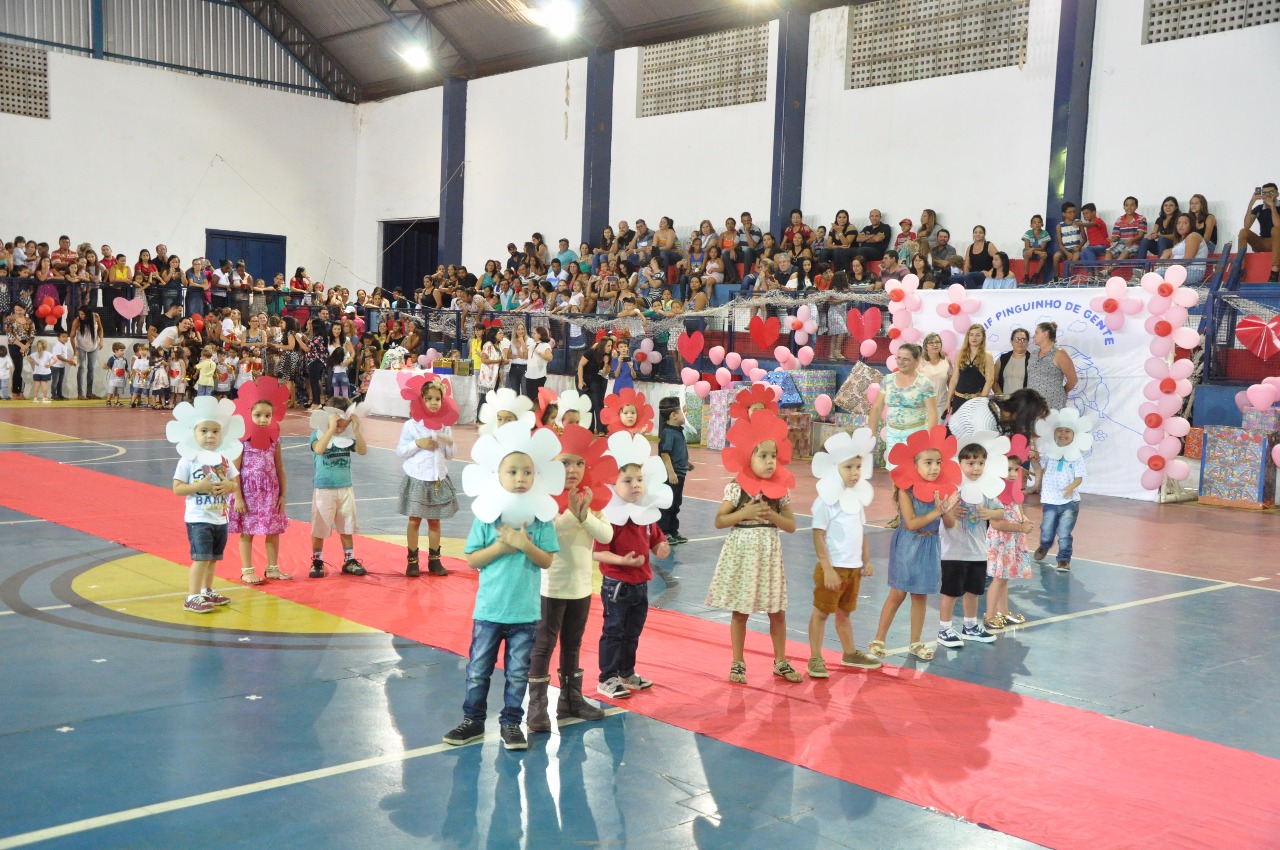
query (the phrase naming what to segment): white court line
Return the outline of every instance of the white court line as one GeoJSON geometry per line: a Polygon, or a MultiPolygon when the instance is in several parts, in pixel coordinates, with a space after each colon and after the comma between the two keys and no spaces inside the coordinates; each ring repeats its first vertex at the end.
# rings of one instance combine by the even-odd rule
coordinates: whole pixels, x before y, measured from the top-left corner
{"type": "Polygon", "coordinates": [[[25,519],[27,520],[10,521],[0,522],[0,526],[6,526],[20,524],[49,522],[48,520],[42,519],[25,519]]]}
{"type": "MultiPolygon", "coordinates": [[[[145,601],[183,596],[189,595],[186,591],[171,592],[134,597],[103,600],[93,600],[85,598],[85,602],[92,605],[105,606],[127,602],[145,601]]],[[[34,610],[41,612],[67,609],[79,606],[71,604],[60,604],[35,608],[34,610]]],[[[222,589],[228,591],[245,591],[258,589],[254,586],[232,586],[222,589]]],[[[11,615],[18,612],[11,610],[0,611],[0,616],[11,615]]]]}
{"type": "MultiPolygon", "coordinates": [[[[406,751],[349,762],[319,769],[134,808],[20,834],[0,839],[0,850],[9,850],[143,818],[250,795],[390,764],[405,762],[426,756],[462,748],[442,743],[406,751]]],[[[606,716],[623,713],[624,709],[612,707],[605,710],[606,716]]],[[[483,741],[492,743],[500,740],[497,733],[484,736],[483,741]]],[[[565,720],[559,723],[581,722],[565,720]]]]}
{"type": "MultiPolygon", "coordinates": [[[[1246,586],[1231,582],[1222,582],[1213,585],[1091,609],[1034,620],[1029,620],[1023,624],[992,633],[997,635],[1016,632],[1035,626],[1043,625],[1147,605],[1153,603],[1231,588],[1246,586]]],[[[886,655],[902,655],[908,653],[908,647],[899,647],[886,651],[886,655]]],[[[925,642],[926,646],[936,647],[936,640],[925,642]]]]}

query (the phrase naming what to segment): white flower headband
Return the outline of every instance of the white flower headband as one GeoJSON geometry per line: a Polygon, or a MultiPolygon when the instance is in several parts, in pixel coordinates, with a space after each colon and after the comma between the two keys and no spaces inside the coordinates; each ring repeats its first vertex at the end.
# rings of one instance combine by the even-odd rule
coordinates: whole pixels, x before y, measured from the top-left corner
{"type": "Polygon", "coordinates": [[[1078,461],[1091,451],[1094,439],[1092,433],[1093,421],[1091,417],[1082,414],[1074,408],[1067,407],[1050,413],[1048,417],[1037,422],[1035,428],[1038,440],[1038,446],[1041,456],[1045,458],[1066,461],[1078,461]],[[1057,446],[1054,435],[1058,428],[1070,429],[1074,435],[1073,440],[1066,446],[1057,446]]]}
{"type": "Polygon", "coordinates": [[[868,428],[859,428],[852,433],[838,432],[827,438],[821,451],[816,454],[812,461],[812,471],[817,481],[816,487],[819,498],[830,507],[838,506],[846,512],[853,512],[860,506],[864,507],[872,503],[873,491],[870,481],[872,475],[875,438],[868,428]],[[861,474],[858,482],[852,487],[845,487],[838,468],[848,460],[856,457],[861,457],[861,474]]]}
{"type": "MultiPolygon", "coordinates": [[[[348,407],[345,411],[341,411],[334,407],[325,406],[312,413],[309,423],[311,429],[322,434],[327,430],[330,417],[335,416],[341,421],[348,421],[354,417],[363,417],[367,407],[366,403],[361,402],[348,407]]],[[[339,448],[347,448],[355,444],[354,438],[343,434],[335,434],[329,445],[339,448]]]]}
{"type": "Polygon", "coordinates": [[[235,403],[227,399],[216,399],[211,396],[201,396],[190,402],[182,402],[173,409],[173,419],[166,424],[166,438],[175,445],[181,457],[198,462],[202,465],[216,465],[224,459],[233,460],[240,456],[243,448],[241,440],[245,432],[244,420],[235,412],[235,403]],[[194,431],[201,422],[217,422],[221,428],[221,443],[215,449],[207,450],[197,444],[194,431]]]}
{"type": "Polygon", "coordinates": [[[630,520],[639,525],[646,525],[659,521],[661,510],[671,506],[674,494],[667,480],[666,467],[660,457],[652,454],[651,445],[645,436],[624,431],[619,431],[609,436],[607,455],[615,459],[620,469],[627,465],[640,465],[645,494],[635,503],[624,501],[613,491],[610,501],[603,510],[604,517],[612,524],[621,525],[630,520]]]}
{"type": "Polygon", "coordinates": [[[562,425],[564,414],[575,409],[580,415],[579,423],[582,427],[590,428],[592,421],[592,409],[590,397],[584,393],[580,393],[576,390],[567,390],[560,394],[557,404],[559,408],[558,421],[562,425]]]}
{"type": "Polygon", "coordinates": [[[494,434],[498,429],[497,415],[501,411],[506,411],[515,415],[520,423],[530,430],[536,426],[536,417],[533,411],[534,404],[528,397],[518,394],[510,388],[501,388],[488,392],[478,414],[479,426],[478,430],[481,435],[494,434]]]}
{"type": "Polygon", "coordinates": [[[552,521],[560,511],[554,496],[564,491],[564,466],[555,459],[560,453],[560,442],[553,430],[541,429],[532,432],[521,422],[513,422],[479,437],[471,451],[473,462],[464,468],[462,477],[463,491],[473,499],[472,514],[483,522],[491,523],[501,519],[502,523],[515,528],[534,520],[552,521]],[[535,473],[533,486],[528,493],[513,493],[505,489],[500,482],[499,469],[503,460],[512,453],[524,453],[532,459],[535,473]]]}
{"type": "Polygon", "coordinates": [[[976,481],[962,475],[959,491],[962,500],[971,504],[981,503],[985,499],[994,499],[999,497],[1004,491],[1008,474],[1008,464],[1006,459],[1011,449],[1011,443],[1008,437],[1004,437],[993,431],[978,431],[958,441],[958,449],[962,451],[965,446],[976,444],[981,446],[988,452],[983,473],[976,481]]]}

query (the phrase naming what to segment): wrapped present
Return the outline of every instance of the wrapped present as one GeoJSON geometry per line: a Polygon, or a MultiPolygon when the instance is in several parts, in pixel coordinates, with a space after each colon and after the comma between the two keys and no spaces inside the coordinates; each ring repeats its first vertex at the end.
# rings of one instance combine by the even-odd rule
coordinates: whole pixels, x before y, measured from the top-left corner
{"type": "Polygon", "coordinates": [[[1280,430],[1280,408],[1274,407],[1260,410],[1251,407],[1244,410],[1242,416],[1242,428],[1247,431],[1258,433],[1269,433],[1280,430]]]}
{"type": "Polygon", "coordinates": [[[701,435],[699,442],[705,443],[706,423],[705,419],[706,407],[703,399],[692,390],[685,390],[684,407],[688,429],[701,435]]]}
{"type": "Polygon", "coordinates": [[[1204,504],[1255,509],[1272,507],[1276,483],[1276,468],[1270,457],[1271,449],[1280,439],[1279,432],[1264,433],[1223,426],[1209,426],[1204,431],[1199,497],[1199,501],[1204,504]]]}
{"type": "Polygon", "coordinates": [[[850,375],[840,387],[833,400],[835,406],[849,413],[869,415],[872,405],[867,398],[867,388],[873,384],[879,384],[883,378],[883,374],[860,360],[853,365],[850,375]]]}
{"type": "Polygon", "coordinates": [[[1184,457],[1198,460],[1202,458],[1202,453],[1204,433],[1204,427],[1192,427],[1184,440],[1183,455],[1184,457]]]}
{"type": "Polygon", "coordinates": [[[718,451],[723,450],[726,444],[725,437],[729,424],[729,407],[736,394],[736,390],[717,390],[709,393],[707,406],[705,410],[706,432],[704,443],[707,447],[718,451]]]}
{"type": "Polygon", "coordinates": [[[780,417],[788,424],[788,438],[792,444],[793,457],[812,457],[812,441],[813,418],[811,414],[801,411],[784,411],[780,412],[780,417]]]}
{"type": "MultiPolygon", "coordinates": [[[[845,413],[834,413],[830,418],[834,421],[828,422],[814,421],[812,429],[812,440],[811,445],[814,452],[821,451],[827,439],[836,433],[851,433],[858,428],[867,427],[867,417],[845,413]]],[[[885,445],[882,439],[877,438],[875,452],[873,456],[873,465],[878,468],[884,468],[885,445]]]]}
{"type": "Polygon", "coordinates": [[[802,398],[804,412],[816,414],[814,404],[817,397],[824,394],[830,397],[835,397],[837,388],[836,381],[837,376],[835,370],[810,369],[792,370],[785,372],[792,378],[792,382],[802,398]]]}
{"type": "Polygon", "coordinates": [[[793,377],[794,373],[782,371],[773,371],[765,373],[765,381],[770,384],[782,388],[782,394],[778,403],[783,407],[794,407],[803,406],[804,400],[797,387],[793,377]]]}
{"type": "Polygon", "coordinates": [[[828,419],[834,424],[838,426],[842,429],[847,429],[851,431],[858,427],[867,427],[869,418],[867,414],[855,414],[843,412],[834,412],[828,419]]]}

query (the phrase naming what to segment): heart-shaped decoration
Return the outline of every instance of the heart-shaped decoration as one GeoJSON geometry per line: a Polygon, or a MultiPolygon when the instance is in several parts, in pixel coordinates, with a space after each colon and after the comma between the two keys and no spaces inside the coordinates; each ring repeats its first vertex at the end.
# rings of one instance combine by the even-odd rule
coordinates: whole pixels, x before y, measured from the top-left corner
{"type": "Polygon", "coordinates": [[[781,323],[777,317],[771,317],[763,320],[758,314],[750,320],[748,331],[754,343],[761,348],[766,348],[776,341],[780,333],[781,323]]]}
{"type": "Polygon", "coordinates": [[[1255,314],[1239,318],[1236,328],[1236,338],[1250,351],[1261,359],[1266,360],[1280,352],[1280,314],[1265,322],[1255,314]]]}
{"type": "Polygon", "coordinates": [[[700,330],[692,333],[686,332],[681,333],[677,340],[677,348],[684,361],[691,363],[696,361],[701,355],[705,343],[704,336],[700,330]]]}
{"type": "Polygon", "coordinates": [[[147,306],[145,299],[140,296],[130,299],[126,299],[122,297],[118,297],[114,298],[112,304],[118,314],[124,318],[130,320],[139,316],[146,312],[147,306]]]}

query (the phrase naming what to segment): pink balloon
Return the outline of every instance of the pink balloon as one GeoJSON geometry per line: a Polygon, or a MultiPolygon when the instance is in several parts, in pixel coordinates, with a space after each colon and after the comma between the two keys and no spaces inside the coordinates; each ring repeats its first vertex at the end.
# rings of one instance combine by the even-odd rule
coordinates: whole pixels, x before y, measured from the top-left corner
{"type": "Polygon", "coordinates": [[[1144,418],[1151,413],[1157,413],[1158,411],[1156,405],[1151,401],[1141,403],[1138,410],[1140,418],[1146,419],[1144,418]]]}
{"type": "Polygon", "coordinates": [[[867,398],[870,403],[874,404],[879,396],[881,388],[880,388],[879,384],[871,384],[867,387],[866,394],[867,398]]]}
{"type": "Polygon", "coordinates": [[[796,356],[799,361],[802,365],[807,366],[812,363],[814,356],[814,352],[812,348],[808,346],[801,347],[796,356]]]}
{"type": "Polygon", "coordinates": [[[1280,376],[1269,376],[1262,379],[1262,383],[1275,387],[1279,393],[1280,391],[1280,376]]]}
{"type": "Polygon", "coordinates": [[[1150,314],[1155,317],[1163,316],[1172,304],[1172,298],[1158,295],[1152,295],[1147,302],[1147,308],[1150,314]]]}
{"type": "Polygon", "coordinates": [[[1179,416],[1168,417],[1164,424],[1165,430],[1172,436],[1180,438],[1186,437],[1189,433],[1191,426],[1190,422],[1184,418],[1179,416]]]}
{"type": "Polygon", "coordinates": [[[1249,404],[1245,391],[1240,391],[1235,394],[1234,399],[1235,404],[1240,412],[1243,413],[1248,408],[1249,404]]]}
{"type": "Polygon", "coordinates": [[[1200,334],[1195,328],[1185,327],[1177,327],[1172,334],[1172,340],[1175,345],[1184,349],[1193,349],[1199,346],[1201,338],[1200,334]]]}
{"type": "Polygon", "coordinates": [[[811,320],[807,320],[804,324],[803,330],[810,335],[815,335],[818,331],[818,322],[811,320]]]}
{"type": "Polygon", "coordinates": [[[744,374],[748,374],[759,366],[759,364],[757,360],[753,358],[743,358],[740,362],[740,368],[744,374]]]}
{"type": "Polygon", "coordinates": [[[725,367],[721,367],[716,371],[715,375],[717,382],[722,389],[727,387],[733,382],[733,377],[731,371],[725,367]]]}
{"type": "Polygon", "coordinates": [[[1155,490],[1159,489],[1163,481],[1164,473],[1149,469],[1142,472],[1141,481],[1141,485],[1144,489],[1151,490],[1155,490]]]}
{"type": "Polygon", "coordinates": [[[690,367],[686,367],[681,370],[681,379],[683,384],[687,387],[691,387],[699,380],[700,376],[698,371],[690,367]]]}
{"type": "Polygon", "coordinates": [[[1190,476],[1190,466],[1183,460],[1176,458],[1169,461],[1164,472],[1172,479],[1179,482],[1184,481],[1190,476]]]}
{"type": "Polygon", "coordinates": [[[821,394],[815,399],[814,404],[815,410],[819,416],[825,417],[831,414],[832,406],[832,401],[829,395],[825,394],[821,394]]]}
{"type": "Polygon", "coordinates": [[[1149,350],[1155,357],[1166,357],[1173,349],[1173,340],[1169,337],[1153,337],[1149,346],[1149,350]]]}
{"type": "Polygon", "coordinates": [[[890,339],[888,346],[888,350],[891,355],[896,355],[901,345],[906,341],[900,338],[890,339]]]}
{"type": "Polygon", "coordinates": [[[1141,463],[1145,466],[1151,458],[1156,455],[1156,450],[1151,446],[1142,446],[1137,452],[1137,457],[1140,463],[1141,463]]]}
{"type": "Polygon", "coordinates": [[[713,365],[718,365],[722,363],[725,358],[726,354],[725,350],[723,346],[713,346],[707,353],[713,365]]]}
{"type": "Polygon", "coordinates": [[[809,340],[809,334],[803,330],[797,330],[794,334],[795,341],[802,346],[807,344],[809,340]]]}
{"type": "Polygon", "coordinates": [[[811,306],[807,304],[802,304],[797,310],[797,316],[802,322],[806,322],[812,317],[812,310],[811,306]]]}
{"type": "Polygon", "coordinates": [[[1158,454],[1168,459],[1176,456],[1181,449],[1181,442],[1175,437],[1165,436],[1156,447],[1158,454]]]}
{"type": "Polygon", "coordinates": [[[1153,357],[1144,362],[1144,370],[1148,376],[1157,380],[1162,379],[1168,375],[1170,370],[1164,359],[1153,357]]]}
{"type": "Polygon", "coordinates": [[[790,349],[785,346],[776,346],[773,352],[775,360],[781,364],[790,360],[792,356],[790,349]]]}
{"type": "Polygon", "coordinates": [[[1182,401],[1177,395],[1164,395],[1155,401],[1159,413],[1166,418],[1174,415],[1178,413],[1182,406],[1182,401]]]}
{"type": "Polygon", "coordinates": [[[1143,435],[1144,442],[1148,445],[1155,446],[1161,442],[1165,436],[1165,430],[1162,428],[1145,428],[1143,435]]]}
{"type": "Polygon", "coordinates": [[[711,391],[711,387],[710,383],[704,380],[700,380],[694,385],[694,389],[697,395],[702,399],[706,399],[711,391]]]}
{"type": "Polygon", "coordinates": [[[429,366],[430,362],[429,358],[424,354],[419,356],[417,361],[420,367],[425,368],[429,366]]]}
{"type": "Polygon", "coordinates": [[[1276,466],[1280,467],[1280,444],[1273,447],[1271,455],[1272,459],[1276,466]]]}
{"type": "Polygon", "coordinates": [[[1197,305],[1199,301],[1199,296],[1197,292],[1191,289],[1179,289],[1174,292],[1172,299],[1173,303],[1181,307],[1188,309],[1197,305]]]}
{"type": "Polygon", "coordinates": [[[1187,276],[1187,272],[1185,266],[1181,265],[1173,265],[1164,271],[1163,277],[1165,281],[1176,287],[1185,283],[1187,276]]]}
{"type": "Polygon", "coordinates": [[[724,362],[727,367],[732,370],[738,370],[742,362],[742,358],[740,354],[736,352],[729,352],[724,357],[724,362]]]}
{"type": "Polygon", "coordinates": [[[1160,382],[1156,380],[1143,385],[1143,396],[1152,401],[1156,401],[1163,393],[1160,388],[1160,382]]]}
{"type": "Polygon", "coordinates": [[[639,363],[639,370],[641,374],[648,375],[652,373],[653,365],[654,361],[647,359],[639,363]]]}
{"type": "Polygon", "coordinates": [[[657,350],[648,352],[645,363],[648,365],[652,365],[660,363],[664,356],[662,352],[657,350]]]}
{"type": "Polygon", "coordinates": [[[897,371],[897,361],[895,355],[890,355],[886,360],[885,364],[887,369],[891,372],[897,371]]]}
{"type": "Polygon", "coordinates": [[[757,367],[750,370],[747,374],[750,380],[754,382],[759,382],[764,380],[766,375],[768,374],[766,370],[762,368],[757,367]]]}
{"type": "Polygon", "coordinates": [[[874,339],[869,339],[862,341],[859,347],[859,352],[863,358],[868,358],[873,356],[877,353],[878,345],[874,339]]]}
{"type": "Polygon", "coordinates": [[[901,329],[905,329],[912,326],[912,316],[910,312],[904,310],[894,314],[892,321],[892,326],[901,329]]]}
{"type": "Polygon", "coordinates": [[[777,385],[769,385],[769,388],[772,392],[776,401],[780,401],[782,396],[782,387],[777,385]]]}
{"type": "Polygon", "coordinates": [[[1275,403],[1277,396],[1276,388],[1263,382],[1248,387],[1245,391],[1246,398],[1252,407],[1259,410],[1264,410],[1269,408],[1275,403]]]}

